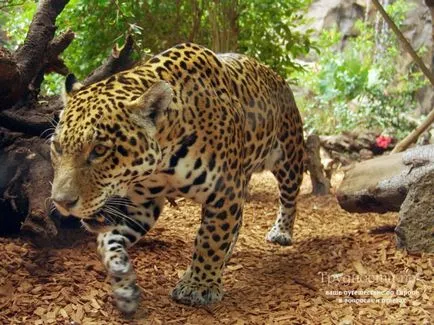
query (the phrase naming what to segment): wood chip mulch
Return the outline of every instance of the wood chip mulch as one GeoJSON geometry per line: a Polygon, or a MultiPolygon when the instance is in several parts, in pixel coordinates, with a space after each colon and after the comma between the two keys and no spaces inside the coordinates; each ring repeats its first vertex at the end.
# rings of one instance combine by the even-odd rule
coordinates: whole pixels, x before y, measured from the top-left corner
{"type": "Polygon", "coordinates": [[[412,254],[397,249],[392,227],[397,221],[397,214],[349,214],[339,208],[334,196],[312,197],[307,176],[299,200],[299,212],[295,227],[295,244],[290,247],[279,247],[265,242],[264,237],[274,220],[278,207],[278,196],[274,180],[269,172],[253,177],[249,200],[245,207],[244,224],[234,255],[227,267],[224,279],[226,292],[222,302],[209,307],[191,307],[177,304],[169,299],[168,294],[190,261],[193,238],[200,219],[200,206],[186,200],[177,200],[177,208],[168,205],[157,226],[130,251],[143,292],[141,307],[132,318],[125,318],[114,307],[106,274],[97,257],[93,235],[83,234],[56,248],[37,248],[22,239],[0,238],[0,324],[252,324],[433,324],[434,304],[434,255],[412,254]]]}

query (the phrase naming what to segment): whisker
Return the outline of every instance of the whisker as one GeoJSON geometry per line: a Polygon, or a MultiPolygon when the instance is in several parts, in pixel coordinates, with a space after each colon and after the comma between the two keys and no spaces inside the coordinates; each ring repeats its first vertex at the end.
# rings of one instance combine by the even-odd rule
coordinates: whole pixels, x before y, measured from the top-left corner
{"type": "Polygon", "coordinates": [[[136,206],[129,200],[128,199],[122,200],[115,198],[111,198],[105,203],[109,205],[113,204],[123,205],[123,206],[137,209],[137,206],[136,206]]]}
{"type": "MultiPolygon", "coordinates": [[[[104,207],[103,210],[103,212],[107,213],[108,215],[118,219],[124,220],[128,220],[128,218],[119,211],[112,209],[114,208],[108,207],[104,207]]],[[[114,221],[116,220],[114,219],[113,219],[114,221]]]]}
{"type": "Polygon", "coordinates": [[[112,201],[118,201],[127,202],[131,203],[131,200],[128,198],[117,196],[109,198],[108,202],[109,200],[109,202],[112,201]]]}
{"type": "Polygon", "coordinates": [[[53,128],[49,128],[43,131],[40,135],[41,138],[49,139],[54,133],[55,129],[53,126],[53,128]]]}
{"type": "Polygon", "coordinates": [[[58,119],[54,116],[44,116],[46,119],[54,128],[57,127],[58,121],[58,119]]]}
{"type": "Polygon", "coordinates": [[[106,214],[105,213],[104,218],[105,218],[113,225],[117,224],[116,223],[115,221],[110,215],[106,214]]]}
{"type": "Polygon", "coordinates": [[[120,205],[124,207],[128,207],[133,209],[137,209],[137,206],[123,202],[120,202],[112,201],[105,204],[107,205],[118,208],[119,204],[120,205]]]}
{"type": "Polygon", "coordinates": [[[116,217],[117,217],[124,220],[129,220],[130,217],[123,213],[123,212],[112,206],[105,206],[103,209],[104,211],[109,213],[116,217]]]}
{"type": "Polygon", "coordinates": [[[112,206],[108,205],[107,207],[107,205],[103,207],[103,211],[104,211],[115,216],[115,217],[119,217],[119,218],[124,220],[129,221],[135,224],[142,230],[146,232],[146,230],[142,224],[138,221],[132,218],[120,211],[116,208],[112,206]]]}

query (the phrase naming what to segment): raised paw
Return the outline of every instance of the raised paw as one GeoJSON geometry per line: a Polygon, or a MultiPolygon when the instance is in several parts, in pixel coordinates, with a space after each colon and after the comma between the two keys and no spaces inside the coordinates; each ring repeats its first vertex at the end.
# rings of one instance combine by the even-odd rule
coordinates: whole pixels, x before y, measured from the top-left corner
{"type": "Polygon", "coordinates": [[[209,283],[205,284],[196,282],[191,280],[180,280],[172,291],[171,294],[172,299],[180,303],[188,305],[205,305],[210,304],[221,301],[223,294],[223,290],[221,289],[221,285],[214,283],[209,283]]]}
{"type": "Polygon", "coordinates": [[[266,240],[272,243],[278,244],[282,246],[288,246],[292,245],[292,238],[290,234],[286,232],[282,232],[277,229],[274,226],[268,233],[266,237],[266,240]]]}
{"type": "Polygon", "coordinates": [[[125,254],[121,254],[116,256],[112,255],[111,257],[107,258],[107,262],[105,263],[108,271],[112,276],[122,276],[131,272],[132,272],[132,265],[129,260],[128,256],[125,254]]]}
{"type": "Polygon", "coordinates": [[[130,314],[136,311],[138,307],[140,300],[140,295],[141,293],[139,287],[134,283],[122,285],[117,286],[115,285],[113,289],[114,298],[117,306],[120,311],[126,314],[130,314]]]}

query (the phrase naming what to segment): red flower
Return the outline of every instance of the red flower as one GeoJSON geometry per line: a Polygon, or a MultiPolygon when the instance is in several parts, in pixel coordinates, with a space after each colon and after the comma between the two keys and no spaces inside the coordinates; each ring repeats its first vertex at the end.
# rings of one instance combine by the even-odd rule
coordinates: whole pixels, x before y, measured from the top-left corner
{"type": "Polygon", "coordinates": [[[384,149],[387,149],[389,145],[392,141],[392,138],[389,136],[388,136],[381,135],[376,138],[376,143],[377,147],[384,149]]]}

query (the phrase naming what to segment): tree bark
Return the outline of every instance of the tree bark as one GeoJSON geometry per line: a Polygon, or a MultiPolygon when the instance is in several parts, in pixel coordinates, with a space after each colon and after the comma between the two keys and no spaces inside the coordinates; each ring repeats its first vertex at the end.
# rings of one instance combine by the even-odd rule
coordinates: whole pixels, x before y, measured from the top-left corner
{"type": "MultiPolygon", "coordinates": [[[[32,88],[30,86],[35,78],[41,80],[44,73],[44,69],[47,65],[47,58],[53,60],[53,57],[48,57],[46,53],[59,54],[58,51],[64,49],[72,40],[73,34],[68,35],[69,42],[60,42],[51,43],[53,39],[56,28],[55,23],[56,18],[68,2],[68,0],[41,0],[39,4],[30,26],[29,31],[24,42],[14,54],[8,53],[3,49],[0,53],[0,90],[0,110],[10,108],[20,100],[24,100],[31,90],[39,91],[38,80],[32,88]]],[[[61,60],[56,56],[54,59],[57,63],[52,63],[57,66],[61,60]]]]}
{"type": "Polygon", "coordinates": [[[221,53],[228,52],[235,52],[238,47],[238,35],[239,37],[238,19],[241,7],[238,1],[234,1],[228,2],[229,1],[209,0],[209,21],[211,26],[212,42],[211,47],[213,51],[221,53]]]}
{"type": "Polygon", "coordinates": [[[337,192],[338,202],[343,209],[350,212],[373,212],[384,213],[390,211],[399,211],[410,187],[417,182],[424,175],[434,170],[434,145],[428,145],[413,148],[402,153],[392,154],[374,159],[355,164],[352,168],[347,171],[343,180],[337,192]]]}
{"type": "Polygon", "coordinates": [[[330,186],[331,188],[330,180],[325,176],[323,166],[321,162],[320,153],[320,140],[318,135],[309,135],[306,140],[306,146],[308,157],[308,162],[307,167],[310,175],[312,186],[312,193],[315,195],[326,195],[330,193],[330,186]]]}

